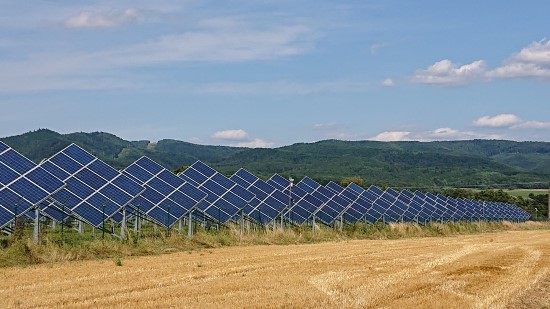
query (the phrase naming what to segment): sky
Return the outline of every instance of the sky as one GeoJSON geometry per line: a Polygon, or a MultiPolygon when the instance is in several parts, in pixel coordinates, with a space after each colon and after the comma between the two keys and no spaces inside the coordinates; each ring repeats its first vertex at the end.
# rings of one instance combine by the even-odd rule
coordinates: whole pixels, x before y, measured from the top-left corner
{"type": "Polygon", "coordinates": [[[326,139],[395,141],[413,140],[422,141],[480,139],[503,139],[521,141],[550,141],[550,1],[506,1],[486,0],[442,1],[368,0],[352,1],[298,0],[158,1],[0,0],[0,137],[6,137],[44,128],[63,133],[104,131],[128,140],[148,140],[175,139],[199,144],[253,147],[276,147],[301,142],[313,142],[326,139]]]}

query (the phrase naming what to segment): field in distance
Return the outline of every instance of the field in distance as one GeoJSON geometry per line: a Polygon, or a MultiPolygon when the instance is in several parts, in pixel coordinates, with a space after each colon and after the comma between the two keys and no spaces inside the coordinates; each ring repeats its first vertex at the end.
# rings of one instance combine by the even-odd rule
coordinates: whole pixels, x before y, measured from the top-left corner
{"type": "Polygon", "coordinates": [[[233,247],[184,252],[155,256],[128,258],[121,261],[105,260],[46,264],[24,268],[0,268],[0,308],[56,307],[79,308],[113,307],[142,308],[190,307],[194,308],[291,307],[303,308],[308,307],[356,308],[371,307],[398,308],[410,307],[431,308],[550,307],[550,247],[548,230],[532,231],[512,231],[463,236],[418,238],[394,240],[358,240],[302,245],[233,247]]]}
{"type": "Polygon", "coordinates": [[[529,198],[529,196],[531,193],[535,195],[543,194],[547,194],[548,193],[548,189],[515,189],[513,190],[505,190],[505,192],[511,195],[516,196],[520,196],[524,198],[529,198]]]}

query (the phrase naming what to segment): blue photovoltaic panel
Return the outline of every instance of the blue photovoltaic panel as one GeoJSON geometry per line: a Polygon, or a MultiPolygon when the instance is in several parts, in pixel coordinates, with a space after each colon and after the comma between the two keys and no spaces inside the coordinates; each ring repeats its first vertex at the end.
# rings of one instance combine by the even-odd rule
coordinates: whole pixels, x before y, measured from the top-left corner
{"type": "Polygon", "coordinates": [[[135,199],[132,203],[136,211],[139,207],[139,212],[145,214],[157,223],[165,227],[170,227],[180,219],[194,209],[201,201],[205,199],[207,194],[164,168],[154,161],[147,157],[142,157],[123,170],[123,174],[133,178],[147,189],[135,199]]]}
{"type": "Polygon", "coordinates": [[[75,144],[73,143],[40,165],[58,177],[65,176],[61,180],[67,184],[65,188],[53,195],[55,201],[43,206],[42,211],[55,219],[59,219],[59,214],[56,216],[51,213],[65,208],[70,213],[75,214],[84,221],[96,227],[100,227],[103,221],[112,217],[128,204],[145,189],[139,183],[104,163],[75,144]]]}
{"type": "Polygon", "coordinates": [[[289,206],[289,196],[271,186],[251,173],[242,168],[229,178],[254,194],[258,200],[253,207],[244,212],[252,219],[261,224],[268,224],[281,215],[289,206]]]}
{"type": "Polygon", "coordinates": [[[422,206],[414,201],[412,198],[415,195],[406,190],[402,190],[398,197],[398,200],[408,207],[403,214],[403,221],[420,223],[420,222],[424,223],[427,218],[422,212],[422,206]]]}
{"type": "Polygon", "coordinates": [[[197,161],[178,176],[205,192],[207,196],[205,200],[199,204],[198,209],[206,216],[213,220],[223,224],[229,221],[233,218],[238,215],[241,210],[246,211],[255,199],[255,195],[200,161],[197,161]]]}
{"type": "Polygon", "coordinates": [[[275,174],[266,182],[270,185],[281,191],[286,195],[291,194],[292,198],[292,204],[290,208],[285,211],[284,215],[288,220],[297,224],[303,224],[312,218],[314,212],[323,205],[323,202],[308,193],[302,189],[296,186],[290,187],[290,181],[279,175],[275,174]]]}
{"type": "Polygon", "coordinates": [[[362,214],[358,213],[352,208],[350,208],[351,203],[345,199],[339,196],[330,190],[324,187],[309,177],[305,177],[296,185],[321,200],[324,204],[315,212],[315,216],[319,218],[324,223],[329,225],[333,224],[336,219],[348,211],[348,215],[346,217],[346,221],[353,223],[357,222],[361,218],[362,214]]]}
{"type": "Polygon", "coordinates": [[[45,170],[14,150],[4,143],[0,142],[0,228],[3,227],[13,220],[15,216],[20,216],[28,212],[32,207],[37,206],[56,192],[63,188],[64,183],[45,170]]]}
{"type": "Polygon", "coordinates": [[[383,191],[376,187],[372,186],[365,190],[361,187],[353,183],[352,183],[346,187],[346,192],[350,194],[355,194],[359,196],[358,201],[362,201],[363,204],[368,207],[367,211],[364,215],[363,220],[367,222],[374,223],[383,220],[383,216],[386,210],[389,205],[385,202],[379,198],[383,191]]]}
{"type": "Polygon", "coordinates": [[[444,214],[447,210],[445,206],[440,203],[434,195],[429,192],[425,194],[425,201],[429,202],[431,204],[435,207],[435,210],[433,215],[433,219],[437,221],[443,221],[444,219],[444,214]]]}

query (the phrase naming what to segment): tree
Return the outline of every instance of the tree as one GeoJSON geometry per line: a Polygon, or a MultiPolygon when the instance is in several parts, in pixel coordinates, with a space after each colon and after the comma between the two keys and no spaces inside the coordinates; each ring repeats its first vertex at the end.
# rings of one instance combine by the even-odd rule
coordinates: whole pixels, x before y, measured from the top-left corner
{"type": "Polygon", "coordinates": [[[365,182],[361,177],[357,176],[350,176],[352,177],[347,177],[341,180],[340,184],[344,187],[348,186],[350,183],[354,183],[362,187],[364,186],[365,182]]]}
{"type": "Polygon", "coordinates": [[[177,175],[178,174],[186,170],[189,166],[184,165],[180,167],[174,170],[173,169],[173,173],[177,175]]]}

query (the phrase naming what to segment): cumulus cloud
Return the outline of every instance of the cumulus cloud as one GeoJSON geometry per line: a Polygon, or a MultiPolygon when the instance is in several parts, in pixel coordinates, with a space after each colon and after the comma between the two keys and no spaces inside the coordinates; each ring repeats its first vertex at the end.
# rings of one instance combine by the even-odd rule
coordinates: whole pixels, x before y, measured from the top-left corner
{"type": "Polygon", "coordinates": [[[437,62],[425,69],[418,70],[410,80],[415,83],[446,86],[457,86],[464,85],[478,81],[500,79],[525,78],[550,79],[550,40],[545,39],[540,41],[532,43],[512,55],[503,61],[502,65],[491,70],[487,68],[486,64],[484,60],[478,60],[468,64],[460,66],[447,59],[437,62]]]}
{"type": "Polygon", "coordinates": [[[393,79],[389,78],[386,79],[382,81],[382,85],[387,87],[391,87],[395,86],[395,83],[393,79]]]}
{"type": "Polygon", "coordinates": [[[473,122],[474,126],[481,127],[508,127],[519,124],[522,120],[514,114],[501,114],[494,116],[484,116],[478,119],[473,122]]]}
{"type": "Polygon", "coordinates": [[[513,129],[550,129],[550,122],[532,121],[525,121],[511,127],[513,129]]]}
{"type": "Polygon", "coordinates": [[[434,130],[426,131],[386,131],[381,133],[376,136],[369,139],[375,141],[391,142],[398,141],[417,141],[421,142],[438,141],[466,140],[479,139],[502,139],[501,135],[496,134],[468,131],[463,131],[451,128],[446,127],[442,128],[438,128],[434,130]]]}
{"type": "Polygon", "coordinates": [[[259,139],[256,138],[249,141],[241,142],[240,142],[234,145],[238,147],[257,148],[269,148],[273,147],[274,143],[259,139]]]}
{"type": "Polygon", "coordinates": [[[241,129],[237,129],[235,130],[227,130],[219,131],[215,132],[212,136],[212,138],[216,139],[227,140],[243,140],[247,138],[249,134],[245,131],[241,129]]]}
{"type": "Polygon", "coordinates": [[[517,53],[508,58],[501,67],[499,67],[492,71],[488,72],[488,76],[494,78],[550,78],[550,40],[543,40],[538,42],[534,42],[517,53]]]}
{"type": "Polygon", "coordinates": [[[455,86],[468,84],[478,80],[483,79],[486,71],[486,63],[482,60],[478,60],[471,63],[459,66],[447,59],[444,59],[424,69],[416,71],[415,75],[412,77],[412,81],[416,83],[425,84],[447,86],[455,86]]]}
{"type": "Polygon", "coordinates": [[[386,142],[393,141],[404,141],[411,140],[410,137],[411,132],[407,131],[385,131],[371,138],[369,140],[386,142]]]}
{"type": "Polygon", "coordinates": [[[71,17],[64,21],[64,25],[69,28],[83,28],[114,27],[130,22],[135,21],[139,16],[139,10],[132,8],[122,11],[100,12],[85,11],[79,14],[71,17]]]}
{"type": "Polygon", "coordinates": [[[212,134],[211,138],[218,141],[222,141],[222,143],[227,144],[231,146],[253,148],[268,148],[273,147],[274,143],[258,138],[251,138],[248,133],[244,130],[240,129],[233,129],[229,130],[218,131],[212,134]]]}

